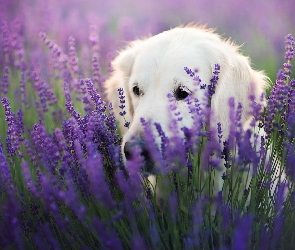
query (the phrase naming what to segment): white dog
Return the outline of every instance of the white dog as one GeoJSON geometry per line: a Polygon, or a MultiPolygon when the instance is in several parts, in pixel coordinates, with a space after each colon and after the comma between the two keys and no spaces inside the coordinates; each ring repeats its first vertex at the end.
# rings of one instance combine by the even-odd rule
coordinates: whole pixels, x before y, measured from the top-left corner
{"type": "Polygon", "coordinates": [[[202,100],[205,91],[195,91],[194,80],[185,72],[184,67],[198,70],[197,74],[203,83],[210,83],[215,64],[220,64],[220,71],[218,83],[211,104],[214,116],[210,118],[211,126],[215,126],[219,121],[222,125],[223,138],[227,138],[230,126],[228,101],[230,97],[235,97],[235,103],[241,103],[244,108],[242,115],[242,123],[246,124],[251,118],[249,114],[249,95],[254,94],[258,103],[267,85],[267,77],[262,73],[251,68],[249,59],[238,52],[239,47],[228,40],[224,40],[212,30],[193,25],[189,25],[172,29],[146,39],[133,41],[123,50],[119,54],[112,63],[113,74],[106,83],[107,98],[112,103],[123,133],[123,150],[127,155],[131,149],[125,147],[133,136],[141,137],[143,133],[141,118],[155,122],[160,123],[166,135],[170,136],[169,124],[171,120],[168,114],[168,101],[167,94],[172,94],[182,118],[181,125],[190,128],[193,124],[187,105],[186,98],[190,95],[202,100]],[[124,127],[124,119],[119,115],[120,107],[117,88],[124,88],[126,99],[126,120],[130,122],[130,126],[128,130],[124,127]]]}

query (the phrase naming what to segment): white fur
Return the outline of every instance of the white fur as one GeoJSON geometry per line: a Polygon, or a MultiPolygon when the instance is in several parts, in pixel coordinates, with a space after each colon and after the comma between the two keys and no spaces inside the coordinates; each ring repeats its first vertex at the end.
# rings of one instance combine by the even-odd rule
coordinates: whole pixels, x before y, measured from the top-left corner
{"type": "MultiPolygon", "coordinates": [[[[238,53],[238,47],[228,40],[224,40],[212,31],[199,26],[188,26],[175,28],[146,39],[138,40],[131,43],[123,50],[119,54],[112,63],[113,73],[106,83],[107,99],[112,102],[124,136],[124,143],[133,136],[142,134],[140,118],[160,123],[165,131],[169,136],[169,118],[167,112],[168,101],[167,94],[172,93],[176,85],[175,80],[191,90],[195,89],[192,78],[184,72],[184,67],[198,70],[197,74],[204,83],[209,84],[216,63],[220,64],[221,70],[215,94],[212,99],[212,108],[215,115],[210,122],[215,125],[221,121],[225,139],[228,135],[229,117],[228,98],[234,97],[236,103],[240,102],[244,107],[242,119],[243,124],[251,118],[248,113],[249,101],[248,97],[251,91],[255,94],[257,103],[267,84],[265,75],[261,72],[252,69],[248,58],[238,53]],[[124,120],[119,115],[119,102],[117,89],[123,87],[126,95],[126,118],[131,124],[128,130],[124,127],[124,120]],[[138,97],[133,94],[132,89],[136,82],[144,94],[138,97]]],[[[185,101],[175,101],[183,119],[183,125],[188,127],[192,125],[185,101]]],[[[198,91],[193,94],[201,101],[204,91],[198,91]]]]}
{"type": "MultiPolygon", "coordinates": [[[[190,25],[175,28],[149,38],[135,41],[131,43],[123,50],[119,54],[112,63],[113,73],[106,83],[107,99],[112,102],[123,134],[123,145],[134,136],[140,136],[143,131],[140,118],[160,123],[166,135],[170,135],[169,125],[170,121],[168,109],[168,101],[167,94],[172,93],[179,82],[191,90],[195,89],[192,78],[185,72],[184,67],[192,69],[198,69],[198,75],[203,83],[209,84],[215,64],[219,64],[221,68],[215,94],[212,98],[212,108],[214,116],[210,118],[211,126],[216,126],[217,122],[222,122],[223,138],[227,138],[229,131],[229,114],[228,99],[234,96],[236,104],[240,102],[243,106],[242,123],[246,124],[251,118],[249,114],[249,95],[253,93],[258,103],[267,85],[266,76],[261,72],[252,69],[248,58],[239,53],[239,47],[230,41],[222,38],[211,30],[199,26],[190,25]],[[124,127],[124,120],[119,115],[119,107],[118,88],[124,88],[126,99],[126,120],[131,122],[129,130],[124,127]],[[138,85],[144,95],[137,97],[132,91],[134,84],[138,85]]],[[[193,124],[186,102],[174,100],[183,118],[182,125],[190,128],[193,124]]],[[[199,99],[203,100],[204,91],[196,91],[192,94],[199,99]]],[[[220,176],[218,176],[220,184],[222,183],[220,176]]]]}

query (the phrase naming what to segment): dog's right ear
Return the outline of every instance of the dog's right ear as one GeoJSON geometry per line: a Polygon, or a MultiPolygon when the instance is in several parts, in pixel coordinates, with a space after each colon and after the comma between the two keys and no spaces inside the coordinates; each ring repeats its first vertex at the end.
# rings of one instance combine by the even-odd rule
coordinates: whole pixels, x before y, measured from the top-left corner
{"type": "Polygon", "coordinates": [[[112,63],[112,67],[113,71],[111,76],[105,83],[105,88],[108,101],[112,103],[114,111],[116,117],[119,122],[120,129],[123,135],[128,129],[124,127],[125,119],[118,114],[122,111],[119,107],[121,104],[119,98],[118,92],[118,88],[123,88],[125,97],[125,109],[126,113],[125,117],[126,121],[131,123],[133,118],[133,107],[131,101],[127,84],[132,71],[133,66],[136,56],[141,45],[143,41],[141,40],[137,40],[132,42],[123,50],[119,52],[118,56],[114,59],[112,63]]]}

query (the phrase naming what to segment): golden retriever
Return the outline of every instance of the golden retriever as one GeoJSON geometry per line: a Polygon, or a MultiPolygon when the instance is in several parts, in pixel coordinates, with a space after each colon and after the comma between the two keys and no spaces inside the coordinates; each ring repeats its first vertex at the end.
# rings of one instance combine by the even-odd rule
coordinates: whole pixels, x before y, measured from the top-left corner
{"type": "MultiPolygon", "coordinates": [[[[197,90],[193,78],[183,69],[186,67],[193,70],[197,69],[197,74],[202,83],[209,83],[214,71],[214,65],[218,64],[220,68],[219,80],[211,101],[211,109],[210,126],[214,128],[219,121],[222,126],[224,140],[228,137],[230,124],[228,99],[233,96],[236,104],[241,103],[243,107],[241,120],[242,124],[248,124],[251,119],[249,94],[254,95],[257,103],[261,102],[261,96],[267,85],[267,78],[263,73],[252,68],[248,57],[243,56],[239,51],[239,47],[229,40],[224,40],[212,30],[191,24],[186,26],[178,27],[145,39],[140,39],[129,43],[127,47],[120,51],[112,63],[113,71],[105,86],[108,100],[112,103],[123,134],[122,151],[128,160],[131,148],[129,142],[134,137],[141,138],[143,134],[143,126],[141,122],[141,117],[152,123],[159,123],[167,137],[172,136],[169,126],[172,121],[168,111],[169,101],[166,95],[170,94],[182,118],[179,128],[184,127],[190,128],[194,124],[186,100],[190,96],[202,101],[205,91],[197,90]],[[129,128],[124,127],[124,118],[120,116],[120,105],[117,88],[124,88],[126,102],[125,106],[126,112],[125,118],[130,124],[129,128]]],[[[223,182],[219,174],[217,181],[219,190],[223,182]]],[[[156,143],[160,143],[160,137],[155,130],[156,143]]]]}

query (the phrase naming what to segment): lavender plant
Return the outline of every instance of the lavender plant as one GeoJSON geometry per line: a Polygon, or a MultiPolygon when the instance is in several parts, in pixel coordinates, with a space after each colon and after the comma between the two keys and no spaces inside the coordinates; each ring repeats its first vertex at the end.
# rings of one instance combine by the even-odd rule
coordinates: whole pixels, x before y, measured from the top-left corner
{"type": "MultiPolygon", "coordinates": [[[[28,28],[19,21],[2,22],[0,69],[2,77],[0,88],[1,103],[0,114],[0,237],[1,247],[5,249],[66,249],[151,249],[288,249],[294,245],[295,218],[294,209],[294,132],[294,93],[295,81],[291,76],[292,60],[294,56],[294,39],[290,34],[286,38],[286,60],[267,99],[265,110],[261,112],[262,107],[255,105],[253,97],[249,97],[254,118],[250,130],[243,132],[240,120],[243,107],[233,99],[229,100],[231,126],[229,139],[223,137],[220,123],[216,137],[212,136],[213,131],[206,127],[211,97],[218,82],[218,73],[223,70],[216,64],[210,83],[201,82],[197,75],[197,70],[184,68],[196,83],[196,88],[207,92],[208,106],[204,111],[200,107],[200,100],[188,98],[187,103],[195,125],[192,129],[182,128],[185,139],[176,133],[171,137],[166,136],[159,124],[152,124],[148,121],[141,120],[144,127],[146,147],[155,166],[156,185],[161,185],[161,194],[148,180],[148,169],[138,147],[134,146],[133,157],[124,166],[120,146],[121,140],[112,107],[103,100],[103,85],[106,61],[106,44],[100,43],[96,27],[90,26],[89,47],[80,48],[79,38],[67,37],[58,43],[51,39],[51,33],[42,32],[33,44],[38,46],[33,51],[25,32],[28,28]],[[223,185],[218,194],[214,193],[214,181],[217,177],[223,180],[223,185]],[[160,150],[156,146],[152,131],[154,125],[161,140],[160,150]],[[227,171],[220,171],[224,165],[227,171]],[[259,133],[263,129],[266,135],[259,133]]],[[[169,110],[171,117],[171,130],[176,131],[182,118],[171,100],[169,110]]],[[[119,89],[121,114],[125,116],[123,89],[119,89]]],[[[132,34],[126,34],[126,26],[133,24],[127,20],[120,30],[126,38],[132,34]]],[[[102,40],[110,38],[106,35],[102,40]]]]}

